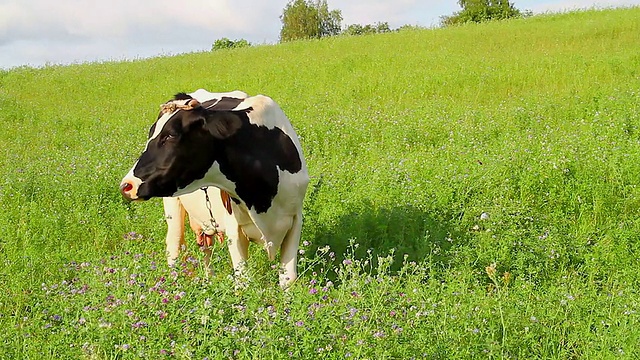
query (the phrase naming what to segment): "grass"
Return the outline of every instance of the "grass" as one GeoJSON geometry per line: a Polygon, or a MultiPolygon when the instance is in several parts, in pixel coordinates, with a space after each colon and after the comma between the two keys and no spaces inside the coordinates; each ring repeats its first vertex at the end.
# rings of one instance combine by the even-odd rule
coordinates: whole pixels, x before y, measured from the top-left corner
{"type": "Polygon", "coordinates": [[[14,69],[0,73],[0,205],[0,318],[2,358],[284,358],[627,358],[638,358],[639,331],[640,179],[640,54],[640,7],[539,16],[523,20],[369,36],[336,38],[127,62],[14,69]],[[116,186],[138,156],[158,106],[174,93],[201,88],[217,91],[240,90],[271,95],[283,107],[299,133],[313,180],[307,197],[299,282],[286,294],[276,287],[277,272],[259,249],[251,249],[252,284],[245,292],[233,292],[229,256],[221,246],[215,253],[215,277],[205,278],[194,242],[180,267],[166,268],[163,242],[165,231],[160,200],[127,205],[121,199],[116,186]]]}

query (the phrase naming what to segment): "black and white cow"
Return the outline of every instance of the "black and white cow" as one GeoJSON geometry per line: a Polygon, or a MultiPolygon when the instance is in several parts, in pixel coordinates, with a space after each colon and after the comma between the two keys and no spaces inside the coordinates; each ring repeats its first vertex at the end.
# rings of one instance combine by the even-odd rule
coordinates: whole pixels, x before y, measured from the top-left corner
{"type": "Polygon", "coordinates": [[[242,274],[247,260],[249,240],[264,246],[270,260],[275,259],[278,248],[281,252],[280,260],[282,269],[279,282],[282,287],[288,287],[297,277],[296,267],[302,222],[302,205],[309,179],[307,168],[298,138],[291,124],[282,110],[271,98],[260,95],[248,97],[242,93],[220,97],[201,89],[191,94],[180,93],[164,105],[158,119],[151,127],[145,149],[133,167],[121,182],[120,191],[127,200],[145,200],[155,197],[172,197],[188,194],[203,187],[214,186],[227,192],[231,198],[232,215],[236,226],[226,226],[225,230],[235,273],[242,274]]]}

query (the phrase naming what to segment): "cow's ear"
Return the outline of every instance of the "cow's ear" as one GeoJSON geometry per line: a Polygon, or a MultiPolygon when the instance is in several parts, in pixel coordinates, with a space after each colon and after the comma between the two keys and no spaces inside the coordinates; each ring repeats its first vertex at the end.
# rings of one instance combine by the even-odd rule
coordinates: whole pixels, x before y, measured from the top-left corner
{"type": "Polygon", "coordinates": [[[220,111],[215,111],[209,113],[206,119],[206,127],[211,134],[216,138],[221,139],[225,139],[235,134],[239,130],[242,125],[242,120],[234,112],[220,111]]]}

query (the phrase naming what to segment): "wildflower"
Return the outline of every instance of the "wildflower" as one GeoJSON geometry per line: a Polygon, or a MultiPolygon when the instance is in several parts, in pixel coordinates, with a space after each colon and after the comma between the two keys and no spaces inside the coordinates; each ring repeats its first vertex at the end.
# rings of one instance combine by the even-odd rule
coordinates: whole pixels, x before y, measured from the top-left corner
{"type": "Polygon", "coordinates": [[[300,320],[299,322],[298,320],[295,324],[296,326],[301,327],[304,325],[304,322],[300,320]]]}
{"type": "Polygon", "coordinates": [[[353,318],[358,311],[358,309],[351,307],[349,310],[349,318],[353,318]]]}
{"type": "Polygon", "coordinates": [[[78,324],[83,325],[86,323],[86,319],[85,318],[81,318],[79,319],[78,320],[78,324]]]}
{"type": "Polygon", "coordinates": [[[352,261],[349,259],[345,259],[344,261],[343,259],[343,264],[347,266],[352,264],[352,261]]]}
{"type": "Polygon", "coordinates": [[[147,325],[147,323],[143,321],[138,321],[130,325],[133,327],[131,328],[137,329],[148,326],[147,325]]]}
{"type": "Polygon", "coordinates": [[[317,289],[315,288],[311,288],[309,291],[310,294],[315,294],[317,293],[317,289]]]}
{"type": "Polygon", "coordinates": [[[309,246],[310,245],[309,241],[305,241],[307,240],[303,241],[303,246],[309,246]]]}
{"type": "Polygon", "coordinates": [[[495,278],[496,270],[496,263],[492,263],[492,264],[486,267],[485,270],[489,277],[489,278],[493,279],[495,278]]]}

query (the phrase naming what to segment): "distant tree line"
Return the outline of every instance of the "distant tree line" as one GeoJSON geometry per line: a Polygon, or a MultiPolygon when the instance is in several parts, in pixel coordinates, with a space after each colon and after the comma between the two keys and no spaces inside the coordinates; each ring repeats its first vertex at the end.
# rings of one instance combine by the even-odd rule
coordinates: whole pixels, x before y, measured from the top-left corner
{"type": "MultiPolygon", "coordinates": [[[[353,24],[342,27],[342,14],[340,10],[330,10],[326,0],[290,0],[284,8],[280,19],[282,23],[280,34],[280,42],[284,42],[302,39],[315,39],[329,36],[346,35],[361,35],[385,33],[410,29],[419,29],[419,26],[407,25],[392,30],[387,22],[378,22],[374,24],[353,24]]],[[[509,0],[457,0],[462,10],[451,15],[441,17],[441,25],[447,27],[472,22],[478,23],[488,21],[531,16],[531,12],[518,10],[509,0]]],[[[249,42],[243,39],[237,40],[231,40],[227,38],[221,38],[214,42],[212,50],[230,49],[252,46],[249,42]]]]}

